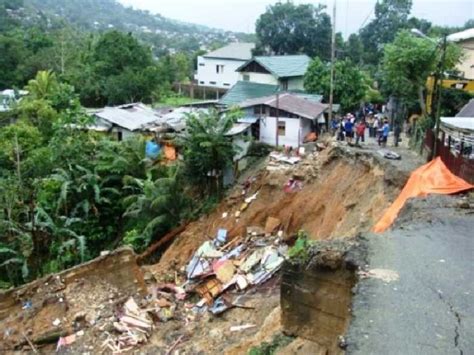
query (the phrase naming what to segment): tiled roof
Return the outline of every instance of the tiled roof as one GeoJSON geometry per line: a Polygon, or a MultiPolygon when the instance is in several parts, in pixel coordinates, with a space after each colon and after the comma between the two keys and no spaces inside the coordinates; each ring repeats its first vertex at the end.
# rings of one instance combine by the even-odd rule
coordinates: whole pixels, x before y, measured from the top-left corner
{"type": "Polygon", "coordinates": [[[205,54],[203,57],[218,58],[226,59],[249,60],[252,56],[252,51],[255,47],[255,43],[247,43],[241,42],[243,43],[235,42],[237,43],[232,43],[226,46],[205,54]]]}
{"type": "Polygon", "coordinates": [[[270,95],[274,93],[278,90],[278,86],[276,85],[263,84],[246,81],[238,81],[221,99],[218,103],[229,106],[236,105],[246,100],[257,98],[270,95]]]}
{"type": "Polygon", "coordinates": [[[254,61],[262,66],[278,78],[301,76],[305,74],[308,67],[311,59],[306,55],[286,55],[282,56],[258,56],[253,58],[245,63],[236,70],[239,71],[245,67],[249,64],[254,61]]]}

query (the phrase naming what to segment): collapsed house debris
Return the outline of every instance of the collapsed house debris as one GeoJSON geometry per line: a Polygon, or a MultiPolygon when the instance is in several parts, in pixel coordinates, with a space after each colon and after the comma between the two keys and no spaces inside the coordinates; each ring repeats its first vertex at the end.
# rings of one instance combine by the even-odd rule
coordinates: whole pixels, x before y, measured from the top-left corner
{"type": "Polygon", "coordinates": [[[233,295],[226,295],[227,290],[244,291],[249,287],[259,285],[271,278],[280,268],[287,255],[288,248],[277,235],[266,234],[262,228],[248,227],[246,236],[227,241],[227,231],[222,229],[218,231],[217,237],[212,241],[206,241],[196,252],[187,266],[186,270],[188,279],[184,287],[192,292],[196,292],[202,298],[196,305],[195,312],[201,313],[207,309],[213,314],[218,314],[239,304],[239,298],[233,295]]]}

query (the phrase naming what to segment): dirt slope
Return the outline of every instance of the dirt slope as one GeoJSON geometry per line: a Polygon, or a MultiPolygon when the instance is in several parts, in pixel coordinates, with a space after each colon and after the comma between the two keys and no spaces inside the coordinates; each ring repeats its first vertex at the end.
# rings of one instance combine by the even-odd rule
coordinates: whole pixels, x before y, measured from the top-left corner
{"type": "Polygon", "coordinates": [[[397,194],[407,179],[407,175],[394,169],[386,162],[369,153],[358,153],[336,146],[325,150],[318,154],[311,154],[296,166],[287,170],[259,171],[253,175],[255,179],[246,195],[242,196],[242,186],[237,186],[213,213],[189,225],[186,229],[171,245],[163,255],[159,263],[149,269],[158,278],[174,270],[178,270],[187,263],[194,252],[204,241],[213,238],[220,227],[228,230],[231,238],[242,235],[248,226],[257,226],[264,227],[268,217],[275,217],[281,221],[285,235],[290,236],[302,228],[315,240],[354,236],[358,233],[368,231],[397,194]],[[284,185],[292,176],[303,180],[302,190],[288,193],[282,190],[284,185]],[[241,207],[244,199],[258,191],[257,199],[251,203],[238,219],[233,216],[241,207]],[[229,213],[227,218],[222,217],[224,212],[229,213]]]}

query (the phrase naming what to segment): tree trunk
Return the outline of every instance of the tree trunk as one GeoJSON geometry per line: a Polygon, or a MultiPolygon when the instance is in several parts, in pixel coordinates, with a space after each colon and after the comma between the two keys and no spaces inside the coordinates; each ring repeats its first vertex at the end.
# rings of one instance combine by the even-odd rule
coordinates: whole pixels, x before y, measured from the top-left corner
{"type": "Polygon", "coordinates": [[[420,85],[418,88],[418,93],[420,106],[422,113],[423,116],[426,116],[426,107],[423,90],[424,90],[423,86],[420,85]]]}

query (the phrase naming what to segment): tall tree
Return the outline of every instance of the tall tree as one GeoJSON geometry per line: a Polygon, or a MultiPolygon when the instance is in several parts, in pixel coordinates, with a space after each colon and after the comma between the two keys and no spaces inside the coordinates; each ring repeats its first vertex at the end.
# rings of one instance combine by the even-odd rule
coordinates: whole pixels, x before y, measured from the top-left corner
{"type": "MultiPolygon", "coordinates": [[[[408,100],[413,97],[418,97],[419,103],[423,113],[426,113],[425,100],[424,92],[428,76],[436,70],[436,66],[440,59],[441,54],[438,46],[433,42],[427,39],[415,37],[409,31],[403,31],[398,34],[393,43],[386,45],[384,52],[382,74],[384,91],[403,99],[408,100]]],[[[452,68],[460,58],[460,51],[455,45],[448,46],[444,70],[452,68]]]]}
{"type": "MultiPolygon", "coordinates": [[[[366,81],[362,72],[349,60],[337,60],[335,64],[334,98],[334,102],[341,105],[342,110],[347,111],[356,109],[364,98],[368,88],[366,81]]],[[[310,92],[324,95],[325,102],[329,99],[330,81],[330,66],[317,57],[312,60],[304,79],[304,83],[305,89],[310,92]]]]}
{"type": "Polygon", "coordinates": [[[257,52],[263,53],[267,52],[278,55],[289,54],[304,53],[310,56],[318,56],[325,59],[330,58],[331,22],[329,15],[324,12],[325,6],[319,5],[316,7],[310,4],[295,5],[291,1],[283,2],[279,2],[268,7],[265,13],[260,16],[256,23],[256,32],[258,45],[257,52]]]}
{"type": "Polygon", "coordinates": [[[364,60],[366,64],[377,65],[383,55],[383,46],[388,43],[392,42],[397,33],[400,29],[406,28],[408,19],[412,5],[412,0],[383,0],[375,4],[375,18],[359,32],[364,48],[364,60]]]}

